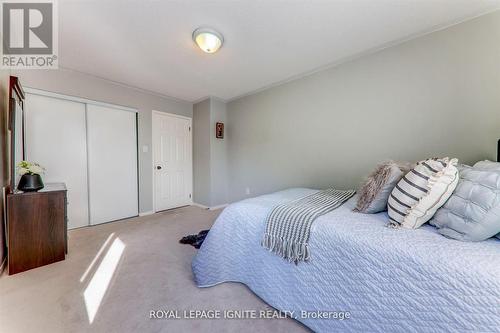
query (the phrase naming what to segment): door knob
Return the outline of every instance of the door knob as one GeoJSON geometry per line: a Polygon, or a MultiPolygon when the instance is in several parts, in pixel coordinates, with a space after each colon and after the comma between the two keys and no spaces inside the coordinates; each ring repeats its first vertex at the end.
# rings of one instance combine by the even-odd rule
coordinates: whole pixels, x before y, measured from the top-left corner
{"type": "Polygon", "coordinates": [[[158,170],[161,170],[163,168],[160,166],[156,166],[157,171],[158,170]]]}

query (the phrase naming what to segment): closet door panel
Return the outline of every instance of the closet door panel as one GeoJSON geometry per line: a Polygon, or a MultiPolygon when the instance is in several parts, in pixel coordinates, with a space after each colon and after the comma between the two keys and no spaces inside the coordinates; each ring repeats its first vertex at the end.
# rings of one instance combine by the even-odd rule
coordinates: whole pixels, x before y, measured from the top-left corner
{"type": "Polygon", "coordinates": [[[87,104],[87,129],[88,151],[90,208],[90,224],[97,224],[121,219],[138,215],[138,194],[136,113],[107,107],[87,104]]]}
{"type": "Polygon", "coordinates": [[[28,93],[26,97],[25,118],[25,150],[27,160],[41,164],[47,170],[43,176],[44,182],[65,182],[67,187],[68,209],[68,229],[86,226],[89,222],[88,208],[87,155],[85,117],[85,104],[82,103],[28,93]]]}

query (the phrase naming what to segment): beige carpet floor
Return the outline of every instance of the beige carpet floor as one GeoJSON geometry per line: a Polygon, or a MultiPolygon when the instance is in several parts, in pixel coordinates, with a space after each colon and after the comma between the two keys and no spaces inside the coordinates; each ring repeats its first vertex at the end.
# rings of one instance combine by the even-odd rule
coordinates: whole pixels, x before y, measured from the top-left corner
{"type": "Polygon", "coordinates": [[[178,239],[185,235],[209,228],[219,213],[191,206],[142,217],[69,231],[69,254],[64,261],[11,276],[4,274],[0,278],[0,332],[230,332],[308,332],[306,328],[292,319],[161,319],[149,319],[150,310],[262,310],[270,308],[245,286],[237,283],[226,283],[210,288],[199,289],[194,285],[191,267],[191,260],[196,251],[192,246],[179,244],[178,239]]]}

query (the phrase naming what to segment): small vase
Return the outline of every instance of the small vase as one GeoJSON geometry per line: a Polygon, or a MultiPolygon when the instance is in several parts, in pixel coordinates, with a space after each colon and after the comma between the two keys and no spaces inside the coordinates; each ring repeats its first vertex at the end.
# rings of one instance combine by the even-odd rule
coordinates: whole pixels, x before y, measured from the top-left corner
{"type": "Polygon", "coordinates": [[[22,175],[18,185],[18,190],[25,192],[34,192],[44,188],[44,185],[41,176],[37,174],[26,174],[22,175]]]}

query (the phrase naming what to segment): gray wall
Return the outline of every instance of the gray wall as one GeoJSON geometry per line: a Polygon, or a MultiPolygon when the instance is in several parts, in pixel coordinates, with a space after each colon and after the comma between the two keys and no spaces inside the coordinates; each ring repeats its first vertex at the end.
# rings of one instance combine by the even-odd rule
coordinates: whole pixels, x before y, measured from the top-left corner
{"type": "Polygon", "coordinates": [[[226,139],[216,139],[215,134],[216,121],[226,123],[226,104],[215,98],[210,98],[198,103],[193,106],[193,133],[194,137],[193,141],[194,181],[194,202],[209,207],[213,207],[227,203],[227,165],[226,156],[227,152],[226,139]]]}
{"type": "Polygon", "coordinates": [[[193,201],[199,204],[209,207],[211,204],[211,196],[210,147],[210,99],[205,100],[193,105],[193,119],[192,123],[193,127],[193,182],[194,186],[193,197],[193,201]]]}
{"type": "Polygon", "coordinates": [[[223,139],[218,139],[215,135],[216,123],[219,122],[226,123],[227,112],[225,103],[217,99],[211,98],[211,117],[210,136],[211,166],[210,170],[211,178],[211,207],[228,203],[227,192],[227,180],[228,176],[227,171],[227,139],[226,135],[223,139]]]}
{"type": "Polygon", "coordinates": [[[139,155],[139,194],[140,212],[148,212],[153,210],[152,185],[152,173],[153,169],[151,148],[152,142],[152,110],[165,112],[192,117],[192,104],[154,95],[77,72],[62,70],[26,70],[18,71],[13,74],[19,77],[21,82],[24,86],[74,96],[136,108],[139,112],[138,123],[139,155]],[[142,146],[148,146],[148,152],[143,152],[142,146]]]}
{"type": "Polygon", "coordinates": [[[356,188],[364,176],[379,162],[385,159],[416,160],[434,156],[454,156],[467,164],[482,159],[496,159],[496,142],[500,134],[500,12],[496,12],[361,58],[328,70],[230,102],[227,107],[228,141],[229,200],[234,201],[246,197],[245,188],[249,186],[252,196],[293,186],[351,188],[356,188]]]}

